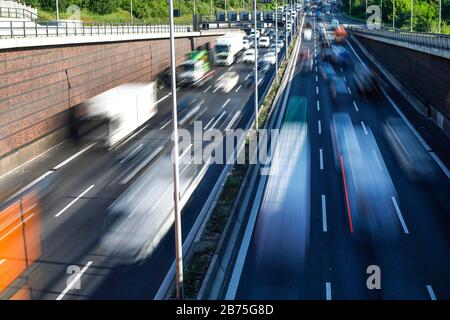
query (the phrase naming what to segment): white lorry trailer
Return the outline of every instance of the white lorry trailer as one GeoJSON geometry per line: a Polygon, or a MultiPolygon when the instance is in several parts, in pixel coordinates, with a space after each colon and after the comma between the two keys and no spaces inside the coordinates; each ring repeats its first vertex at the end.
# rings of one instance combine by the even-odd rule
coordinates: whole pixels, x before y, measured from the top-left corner
{"type": "Polygon", "coordinates": [[[131,83],[118,86],[100,94],[90,99],[84,103],[81,109],[81,134],[85,139],[98,141],[103,146],[110,148],[118,143],[147,121],[157,113],[156,96],[156,85],[154,81],[150,83],[131,83]]]}
{"type": "Polygon", "coordinates": [[[238,54],[244,49],[243,40],[244,36],[243,33],[236,32],[234,33],[229,33],[216,39],[215,46],[215,65],[229,65],[233,64],[236,59],[238,54]]]}

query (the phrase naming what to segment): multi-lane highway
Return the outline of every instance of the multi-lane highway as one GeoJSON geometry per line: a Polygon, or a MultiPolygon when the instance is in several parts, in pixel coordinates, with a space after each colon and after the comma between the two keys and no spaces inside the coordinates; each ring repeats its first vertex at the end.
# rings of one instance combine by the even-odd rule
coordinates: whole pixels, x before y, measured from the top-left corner
{"type": "MultiPolygon", "coordinates": [[[[164,282],[175,256],[172,210],[173,206],[172,165],[170,150],[170,142],[172,126],[171,113],[171,96],[169,90],[162,89],[158,91],[158,114],[128,139],[111,150],[107,151],[90,142],[80,145],[69,142],[59,146],[0,180],[2,199],[13,196],[22,188],[30,190],[40,185],[46,193],[42,201],[42,209],[40,241],[41,251],[38,261],[34,263],[2,293],[2,298],[23,297],[34,299],[153,299],[164,282]],[[147,247],[145,259],[137,263],[134,258],[142,255],[132,249],[147,247]],[[155,228],[161,233],[149,246],[146,240],[155,228]]],[[[254,69],[252,65],[244,65],[239,58],[233,65],[226,67],[215,67],[216,73],[211,81],[199,88],[182,88],[177,91],[179,125],[194,135],[194,123],[201,126],[204,133],[216,129],[222,131],[233,128],[247,128],[253,115],[253,86],[245,86],[254,69]],[[238,83],[228,94],[217,90],[214,85],[229,71],[237,72],[240,78],[238,83]]],[[[202,221],[200,215],[207,200],[226,165],[193,164],[193,159],[183,161],[194,153],[194,148],[201,148],[208,143],[204,142],[199,144],[190,144],[180,151],[181,163],[180,172],[183,231],[184,240],[202,221]]],[[[274,65],[271,65],[259,86],[259,97],[264,97],[274,75],[274,65]]],[[[262,58],[267,53],[267,49],[259,49],[259,54],[262,58]]],[[[279,54],[280,59],[284,54],[284,47],[279,54]]]]}
{"type": "MultiPolygon", "coordinates": [[[[292,79],[282,94],[278,107],[283,109],[281,129],[267,179],[261,179],[264,189],[261,199],[254,202],[255,223],[244,235],[225,298],[251,299],[450,299],[450,231],[449,178],[444,166],[449,159],[447,138],[414,115],[401,95],[392,89],[385,77],[379,76],[381,90],[374,96],[360,95],[355,79],[354,66],[375,69],[374,65],[351,37],[345,46],[348,56],[347,66],[331,64],[344,89],[343,100],[333,98],[330,79],[326,79],[321,72],[324,65],[319,30],[319,22],[331,33],[330,19],[337,17],[341,23],[348,21],[336,11],[320,21],[314,16],[307,16],[305,22],[312,25],[312,40],[302,39],[293,53],[292,79]],[[380,269],[381,290],[371,290],[367,287],[368,270],[380,269]],[[308,50],[312,56],[312,70],[308,72],[304,59],[308,50]]],[[[171,94],[166,88],[158,91],[158,114],[118,146],[106,152],[94,142],[65,142],[0,179],[0,200],[20,197],[21,190],[45,189],[40,207],[39,258],[0,294],[0,298],[59,299],[144,299],[163,298],[170,284],[175,254],[172,207],[171,116],[171,94]],[[147,242],[156,229],[161,234],[147,242]]],[[[248,128],[254,115],[253,88],[245,85],[254,69],[238,60],[233,66],[217,67],[214,79],[200,88],[180,88],[177,93],[179,125],[193,136],[195,125],[200,125],[203,133],[217,129],[223,133],[232,128],[248,128]],[[228,94],[215,89],[215,85],[229,71],[239,73],[239,82],[228,94]]],[[[196,164],[188,157],[208,144],[203,141],[186,145],[180,151],[180,172],[183,240],[187,245],[204,220],[205,209],[228,167],[224,164],[196,164]]],[[[263,98],[274,77],[274,68],[272,64],[259,87],[259,97],[263,98]]],[[[1,259],[0,267],[8,265],[8,260],[1,259]]],[[[263,56],[268,51],[259,49],[259,55],[263,56]]]]}
{"type": "MultiPolygon", "coordinates": [[[[353,69],[333,66],[337,76],[344,80],[348,97],[344,103],[333,102],[329,81],[322,77],[319,67],[323,64],[318,29],[319,20],[308,16],[307,21],[313,25],[313,41],[301,41],[301,49],[308,49],[315,54],[313,72],[302,75],[298,62],[288,95],[284,119],[261,203],[254,204],[259,210],[254,227],[249,235],[244,236],[226,297],[238,299],[450,299],[449,217],[450,207],[447,198],[450,193],[449,179],[442,167],[427,151],[429,147],[408,121],[403,119],[399,96],[393,95],[387,82],[381,81],[382,92],[378,97],[366,98],[359,94],[354,80],[353,69]],[[428,176],[420,178],[411,176],[398,156],[398,152],[388,132],[392,127],[403,136],[403,144],[397,148],[417,148],[417,152],[424,155],[421,161],[428,163],[428,176]],[[381,290],[369,290],[367,280],[379,266],[381,290]],[[341,121],[337,114],[345,114],[342,118],[351,120],[341,121]]],[[[353,65],[361,63],[370,68],[374,67],[351,39],[346,47],[353,65]]],[[[329,29],[330,16],[321,22],[329,29]]],[[[342,23],[345,18],[336,13],[342,23]]],[[[427,164],[415,162],[418,167],[427,164]]]]}

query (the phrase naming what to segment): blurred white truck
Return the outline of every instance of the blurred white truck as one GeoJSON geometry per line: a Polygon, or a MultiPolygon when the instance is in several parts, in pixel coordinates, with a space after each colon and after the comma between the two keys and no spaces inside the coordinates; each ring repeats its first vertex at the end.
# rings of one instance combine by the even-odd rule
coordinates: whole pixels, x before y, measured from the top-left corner
{"type": "Polygon", "coordinates": [[[101,145],[109,148],[115,145],[145,123],[157,113],[156,96],[156,82],[149,83],[131,83],[118,86],[100,94],[90,99],[82,105],[81,112],[81,119],[80,132],[83,138],[100,142],[101,145]]]}
{"type": "Polygon", "coordinates": [[[225,65],[227,66],[233,64],[236,59],[238,55],[244,48],[243,41],[244,36],[243,33],[236,32],[234,33],[229,33],[216,39],[215,46],[215,65],[225,65]]]}

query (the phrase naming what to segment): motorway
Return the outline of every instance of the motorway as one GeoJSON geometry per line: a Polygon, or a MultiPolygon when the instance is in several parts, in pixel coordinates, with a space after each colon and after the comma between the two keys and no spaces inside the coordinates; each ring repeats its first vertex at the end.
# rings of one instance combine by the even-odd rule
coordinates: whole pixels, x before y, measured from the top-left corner
{"type": "MultiPolygon", "coordinates": [[[[170,158],[170,141],[172,126],[170,93],[166,88],[158,91],[158,114],[143,127],[124,142],[107,152],[91,143],[66,143],[59,146],[12,173],[0,179],[0,190],[3,198],[14,197],[22,186],[28,189],[43,185],[46,193],[42,201],[41,255],[35,263],[5,290],[0,293],[0,298],[57,299],[153,299],[169,271],[175,256],[173,221],[173,207],[172,162],[170,158]],[[160,236],[152,245],[148,257],[137,263],[132,260],[137,253],[127,249],[131,240],[131,247],[144,246],[147,233],[154,228],[160,230],[160,236]],[[120,217],[111,223],[112,210],[120,217]],[[116,251],[123,244],[126,250],[116,251]],[[72,273],[77,270],[77,279],[72,273]]],[[[254,67],[245,65],[239,60],[230,67],[215,67],[216,73],[211,82],[199,88],[182,88],[177,92],[179,125],[193,135],[194,123],[200,121],[205,133],[214,129],[222,131],[232,128],[247,128],[254,113],[253,85],[247,88],[244,84],[254,67]],[[228,71],[236,71],[240,77],[238,85],[227,94],[214,89],[214,84],[228,71]]],[[[188,145],[180,150],[181,163],[180,170],[183,239],[185,240],[198,218],[225,165],[195,164],[191,161],[184,161],[194,150],[205,146],[207,142],[197,145],[188,145]]],[[[274,66],[271,66],[259,87],[259,97],[263,97],[274,75],[274,66]]],[[[263,56],[267,50],[259,48],[259,54],[263,56]]],[[[284,47],[279,53],[280,59],[284,54],[284,47]]]]}
{"type": "MultiPolygon", "coordinates": [[[[255,202],[257,220],[242,244],[227,295],[231,299],[450,299],[450,206],[446,198],[450,193],[449,177],[425,149],[433,148],[444,164],[449,164],[448,139],[409,112],[405,100],[382,79],[383,91],[378,98],[364,98],[357,91],[351,68],[334,69],[345,81],[350,101],[336,105],[331,96],[329,82],[320,75],[321,56],[316,17],[306,17],[314,27],[313,41],[300,41],[299,49],[310,49],[315,55],[312,73],[301,73],[299,63],[294,63],[293,78],[283,95],[286,108],[280,134],[260,202],[255,202]],[[428,158],[431,182],[409,176],[386,130],[388,123],[395,123],[409,145],[419,145],[428,158]],[[381,209],[382,222],[370,229],[368,238],[360,237],[361,219],[352,205],[358,187],[367,188],[363,181],[378,181],[377,200],[368,203],[381,209]],[[351,138],[353,131],[361,145],[359,162],[339,144],[339,137],[351,138]],[[381,290],[369,290],[366,285],[368,266],[379,265],[381,272],[381,290]],[[347,114],[352,123],[346,134],[340,134],[336,113],[347,114]],[[404,111],[412,125],[401,116],[404,111]],[[420,135],[409,126],[419,127],[420,135]],[[387,225],[387,229],[376,229],[387,225]]],[[[160,299],[175,256],[172,220],[172,170],[169,145],[172,126],[170,92],[162,88],[158,93],[158,114],[127,140],[108,152],[89,142],[62,144],[0,179],[0,201],[14,196],[22,188],[45,187],[46,193],[42,201],[41,257],[0,295],[0,299],[22,298],[35,299],[160,299]],[[138,263],[133,261],[137,253],[134,249],[146,246],[149,256],[138,263]],[[156,229],[162,233],[153,243],[147,244],[148,233],[156,229]]],[[[247,127],[253,115],[253,89],[243,85],[253,68],[238,62],[230,67],[216,67],[216,74],[211,83],[197,89],[178,89],[179,125],[193,134],[195,121],[201,121],[203,132],[247,127]],[[214,85],[226,71],[237,71],[240,76],[239,84],[226,95],[214,90],[214,85]]],[[[227,166],[219,164],[209,165],[182,161],[207,143],[186,145],[180,150],[181,162],[180,170],[183,241],[192,236],[203,221],[204,206],[227,166]]],[[[351,39],[347,48],[353,63],[362,62],[370,68],[375,67],[351,39]]],[[[274,74],[273,65],[260,85],[260,98],[264,95],[274,74]]],[[[341,23],[347,20],[335,11],[341,23]]],[[[7,265],[8,261],[0,260],[0,267],[7,265]]]]}
{"type": "MultiPolygon", "coordinates": [[[[347,103],[336,105],[331,98],[329,83],[320,75],[321,51],[319,43],[316,17],[307,17],[308,21],[314,26],[313,41],[302,40],[301,47],[317,53],[312,74],[301,74],[298,64],[289,90],[283,124],[272,162],[271,173],[268,177],[260,203],[254,203],[258,213],[254,226],[244,236],[226,295],[226,299],[315,299],[319,300],[362,299],[450,299],[450,205],[447,198],[450,193],[450,180],[439,164],[433,160],[419,140],[400,114],[401,97],[392,95],[387,83],[381,84],[387,89],[377,98],[363,98],[358,92],[350,68],[335,68],[337,75],[344,78],[350,98],[347,103]],[[430,164],[430,182],[415,179],[406,174],[403,165],[398,161],[384,128],[394,118],[399,125],[398,131],[405,132],[409,144],[420,145],[430,164]],[[381,206],[380,219],[368,238],[359,238],[356,211],[350,212],[349,205],[355,198],[348,194],[352,181],[362,181],[369,185],[372,181],[385,181],[385,185],[376,191],[383,195],[368,204],[373,207],[381,206]],[[360,143],[362,164],[349,157],[336,157],[337,142],[333,136],[333,114],[347,113],[360,143]],[[367,267],[377,265],[381,272],[381,289],[369,290],[366,284],[368,278],[367,267]],[[390,232],[375,228],[389,223],[390,232]],[[350,173],[359,174],[350,180],[350,173]],[[359,170],[351,167],[361,165],[359,170]]],[[[351,39],[346,47],[354,64],[360,61],[372,68],[372,65],[351,39]]],[[[341,23],[347,20],[336,12],[341,23]]],[[[448,150],[441,155],[448,160],[448,150]]],[[[427,132],[427,138],[433,137],[432,132],[427,132]]],[[[450,144],[445,137],[443,146],[450,144]]],[[[325,17],[329,27],[330,17],[325,17]]]]}

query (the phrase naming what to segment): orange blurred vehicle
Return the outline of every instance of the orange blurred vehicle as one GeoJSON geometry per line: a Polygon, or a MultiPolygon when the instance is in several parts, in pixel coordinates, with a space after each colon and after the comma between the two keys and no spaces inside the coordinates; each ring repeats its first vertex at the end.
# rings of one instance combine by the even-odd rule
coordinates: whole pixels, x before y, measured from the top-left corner
{"type": "Polygon", "coordinates": [[[0,206],[0,294],[2,294],[8,286],[22,274],[31,264],[37,260],[41,253],[41,228],[40,217],[41,213],[40,208],[38,192],[30,191],[24,195],[0,206]]]}
{"type": "Polygon", "coordinates": [[[340,26],[335,29],[333,34],[334,36],[335,41],[337,44],[341,44],[345,43],[347,38],[348,34],[344,27],[342,26],[340,26]]]}

